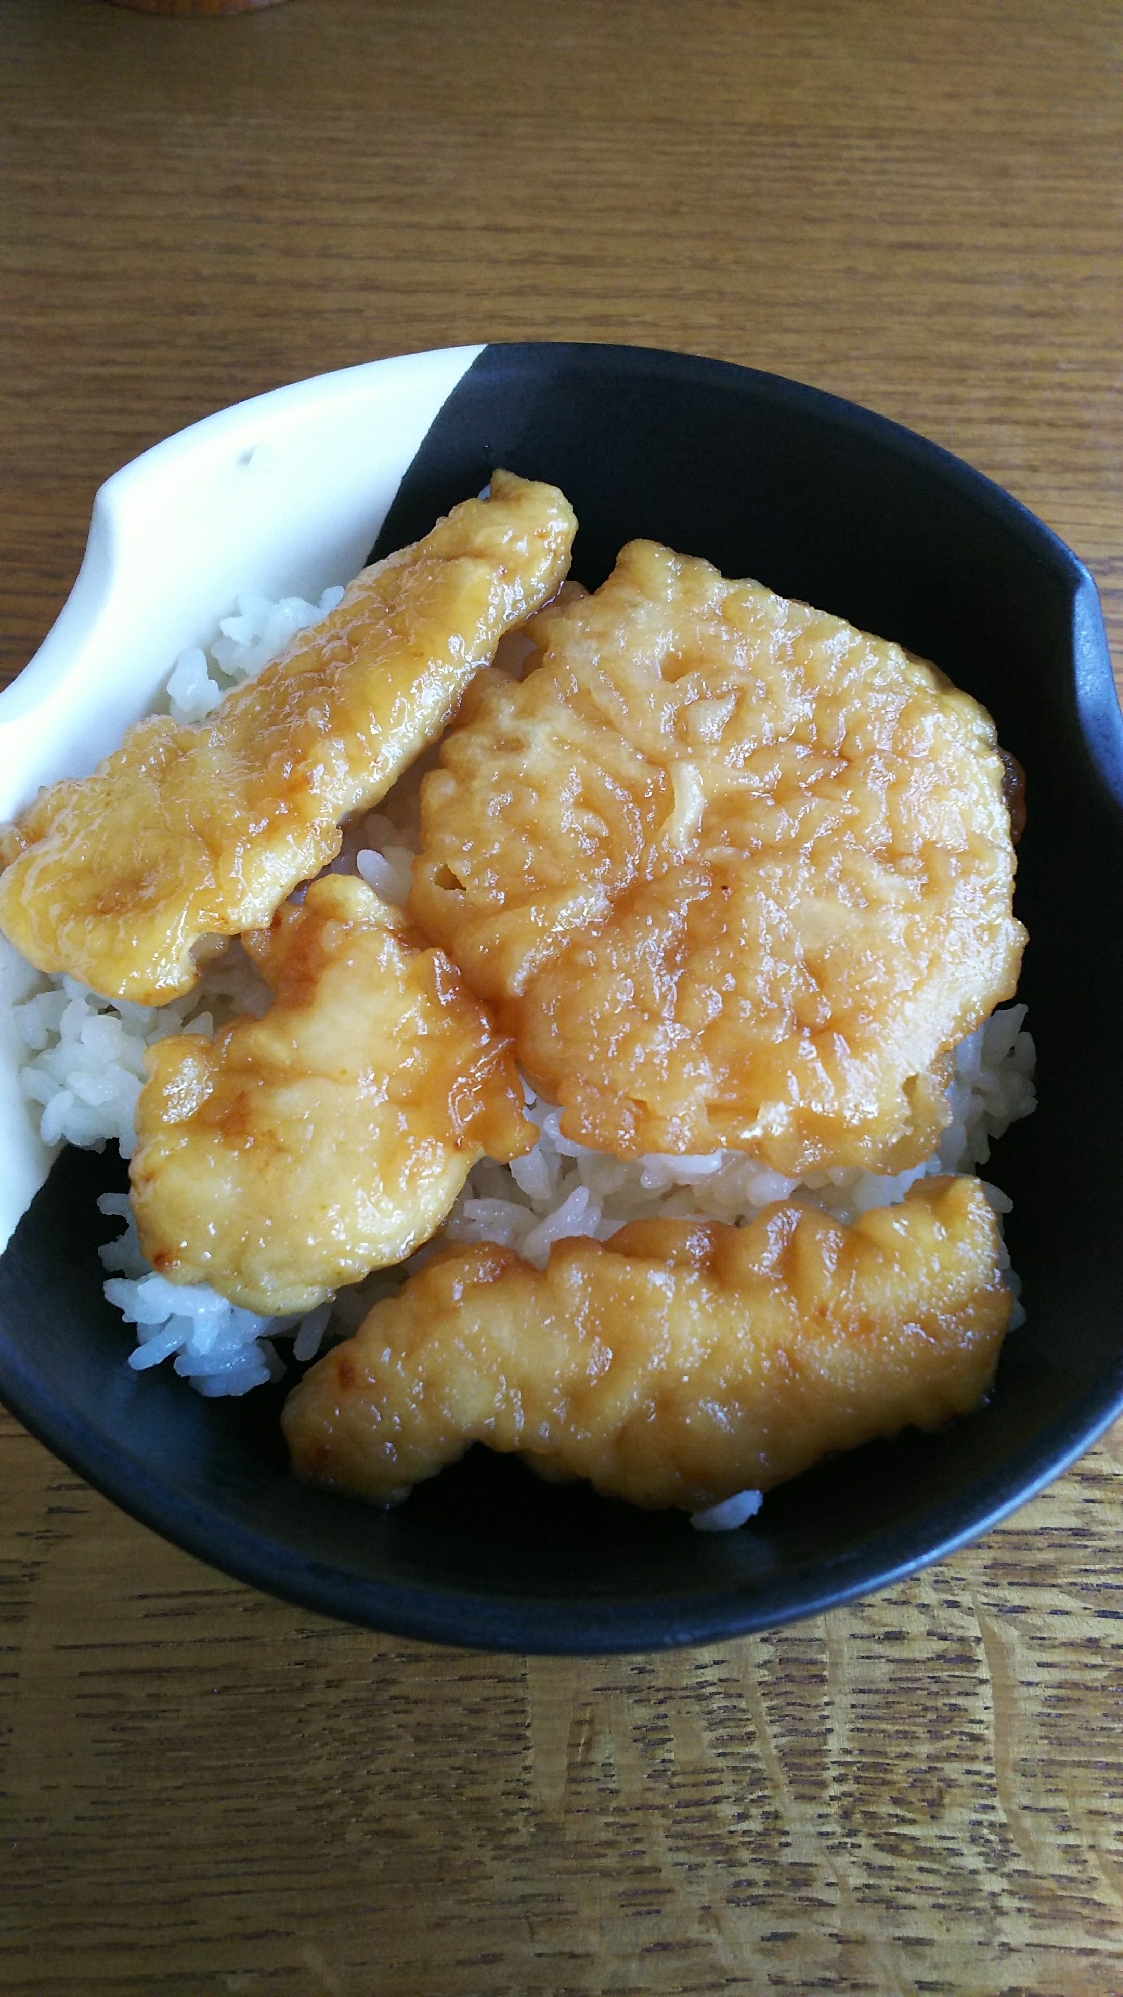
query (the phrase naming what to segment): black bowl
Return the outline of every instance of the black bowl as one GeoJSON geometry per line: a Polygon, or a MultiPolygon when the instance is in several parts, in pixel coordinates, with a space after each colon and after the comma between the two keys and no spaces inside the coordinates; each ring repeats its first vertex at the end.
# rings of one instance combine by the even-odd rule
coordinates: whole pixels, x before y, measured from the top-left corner
{"type": "Polygon", "coordinates": [[[379,554],[422,534],[448,505],[481,488],[496,464],[562,485],[581,519],[573,572],[595,587],[627,538],[647,535],[827,609],[930,658],[986,704],[1028,776],[1029,821],[1020,854],[1019,911],[1031,934],[1022,987],[1038,1049],[1040,1109],[1003,1140],[990,1170],[1015,1201],[1007,1234],[1029,1318],[1008,1340],[989,1404],[936,1436],[909,1435],[833,1459],[771,1495],[750,1527],[724,1536],[698,1536],[680,1514],[644,1514],[576,1487],[544,1487],[517,1464],[477,1449],[389,1515],[294,1483],[276,1423],[283,1389],[260,1390],[241,1402],[202,1401],[168,1372],[133,1374],[124,1363],[132,1335],[102,1299],[95,1243],[117,1231],[93,1206],[96,1192],[125,1184],[119,1160],[64,1151],[0,1261],[0,1395],[36,1436],[124,1508],[199,1557],[298,1604],[383,1630],[468,1645],[541,1652],[611,1651],[700,1642],[784,1623],[889,1583],[980,1534],[1065,1468],[1123,1406],[1123,1353],[1118,1300],[1123,1275],[1114,1174],[1123,1091],[1123,1057],[1111,1041],[1094,1057],[1093,1038],[1123,947],[1123,735],[1094,583],[1079,561],[1043,524],[983,477],[930,443],[862,409],[782,379],[688,356],[612,346],[498,345],[484,348],[443,405],[406,472],[376,544],[379,554]]]}

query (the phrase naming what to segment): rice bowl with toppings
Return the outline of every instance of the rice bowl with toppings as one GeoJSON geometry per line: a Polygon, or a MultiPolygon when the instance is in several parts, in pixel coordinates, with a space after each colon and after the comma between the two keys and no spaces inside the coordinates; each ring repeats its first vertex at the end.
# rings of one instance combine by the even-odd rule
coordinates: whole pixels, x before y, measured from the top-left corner
{"type": "MultiPolygon", "coordinates": [[[[1047,1220],[1043,1194],[1048,1161],[1063,1146],[1057,1125],[1058,1104],[1082,1101],[1077,1072],[1063,1054],[1052,987],[1068,973],[1070,985],[1087,953],[1079,939],[1092,935],[1085,923],[1084,851],[1107,850],[1093,824],[1097,781],[1112,787],[1103,753],[1092,748],[1073,749],[1058,718],[1058,690],[1068,684],[1065,646],[1053,631],[1043,593],[1048,586],[1081,605],[1095,650],[1095,596],[1076,564],[1039,526],[969,472],[872,418],[809,392],[692,360],[594,350],[488,350],[449,362],[449,410],[486,406],[489,436],[503,438],[492,388],[536,381],[541,363],[573,382],[571,407],[580,413],[575,448],[593,468],[601,445],[579,429],[591,417],[599,440],[612,439],[616,508],[612,546],[638,526],[653,526],[670,545],[692,545],[673,505],[673,486],[659,484],[659,456],[671,434],[690,436],[693,445],[711,456],[714,501],[690,499],[705,518],[703,536],[727,572],[775,574],[790,589],[817,601],[857,605],[866,628],[901,630],[918,652],[950,661],[958,679],[976,688],[997,714],[1005,737],[1032,773],[1032,807],[1025,890],[1027,918],[1038,942],[1024,996],[1050,1077],[1048,1105],[1015,1132],[990,1170],[1014,1197],[1014,1258],[1030,1279],[1031,1321],[1012,1341],[997,1394],[979,1415],[932,1439],[914,1435],[906,1449],[862,1451],[860,1460],[839,1459],[769,1499],[749,1534],[717,1532],[712,1547],[725,1547],[724,1567],[710,1560],[710,1549],[694,1540],[691,1574],[683,1567],[673,1518],[614,1522],[619,1508],[599,1508],[591,1541],[591,1519],[577,1491],[520,1489],[515,1503],[511,1466],[477,1452],[407,1506],[380,1519],[351,1512],[322,1494],[291,1492],[258,1441],[261,1419],[202,1418],[212,1404],[218,1410],[278,1405],[269,1385],[244,1398],[220,1395],[216,1403],[187,1392],[182,1384],[157,1388],[171,1367],[126,1368],[123,1340],[111,1331],[112,1315],[79,1298],[88,1279],[64,1260],[39,1262],[42,1231],[58,1226],[65,1186],[117,1197],[120,1177],[59,1162],[4,1258],[1,1360],[4,1396],[53,1445],[91,1478],[174,1539],[263,1585],[375,1626],[525,1649],[616,1648],[697,1639],[787,1619],[885,1579],[982,1528],[1029,1490],[1032,1480],[1055,1472],[1111,1410],[1110,1338],[1082,1275],[1047,1220]],[[1018,571],[1028,619],[1007,643],[1000,629],[992,640],[994,668],[972,655],[942,597],[929,600],[912,550],[940,549],[945,571],[961,592],[956,601],[975,613],[985,606],[988,585],[973,574],[966,551],[971,547],[990,568],[998,595],[1012,563],[1029,561],[1018,571]],[[838,491],[837,476],[848,479],[854,504],[826,515],[812,494],[800,496],[800,536],[790,532],[786,510],[804,458],[789,440],[802,433],[814,437],[823,502],[838,491]],[[895,495],[876,576],[862,567],[867,464],[895,495]],[[1063,864],[1065,903],[1078,927],[1057,951],[1045,881],[1063,864]],[[853,555],[856,594],[848,599],[824,565],[833,537],[853,555]],[[630,432],[621,382],[654,394],[643,434],[630,432]],[[756,478],[770,488],[766,514],[732,460],[751,437],[756,478]],[[127,1424],[106,1394],[113,1366],[137,1384],[127,1424]],[[672,498],[641,522],[635,500],[642,465],[642,490],[659,490],[672,498]],[[1066,818],[1058,818],[1046,772],[1052,757],[1064,775],[1066,818]],[[746,553],[731,550],[721,521],[742,517],[746,553]],[[900,578],[892,607],[876,607],[880,578],[900,578]],[[712,436],[703,413],[705,396],[724,412],[712,436]],[[1055,1283],[1062,1282],[1077,1315],[1058,1311],[1055,1283]],[[315,1572],[303,1565],[298,1546],[316,1547],[315,1572]],[[566,1566],[584,1533],[581,1572],[566,1566]],[[36,1350],[20,1325],[42,1322],[36,1350]],[[72,1405],[67,1378],[89,1383],[72,1405]],[[25,1282],[40,1286],[44,1318],[25,1282]],[[1027,709],[1021,688],[1033,685],[1036,705],[1027,709]],[[79,1321],[99,1327],[90,1346],[79,1321]],[[140,1485],[130,1464],[150,1463],[140,1485]],[[50,1355],[73,1355],[61,1373],[50,1355]],[[1078,1380],[1090,1412],[1073,1400],[1078,1380]]],[[[311,562],[290,553],[283,569],[257,552],[247,512],[233,530],[223,505],[208,504],[214,548],[202,561],[192,555],[194,607],[180,617],[171,643],[159,639],[160,614],[146,609],[146,658],[162,658],[163,673],[185,648],[206,652],[215,610],[246,615],[236,603],[242,589],[270,603],[296,592],[313,610],[327,585],[354,571],[386,505],[385,495],[358,529],[347,523],[340,533],[351,552],[326,559],[317,519],[329,490],[328,463],[346,470],[348,434],[367,418],[356,415],[370,383],[371,407],[382,424],[396,397],[386,402],[377,368],[353,384],[315,384],[289,394],[288,409],[307,409],[308,454],[298,484],[285,488],[286,520],[267,527],[278,549],[286,536],[291,551],[303,544],[318,549],[311,562]],[[332,397],[348,415],[331,433],[326,419],[332,397]],[[198,577],[212,576],[208,610],[198,602],[198,577]]],[[[84,695],[79,674],[50,718],[29,716],[50,683],[45,660],[0,716],[32,782],[87,768],[118,739],[124,724],[151,706],[159,692],[140,660],[123,596],[104,626],[114,657],[137,661],[125,707],[112,673],[84,695]],[[38,762],[22,748],[51,733],[50,759],[38,762]]],[[[508,1168],[474,1167],[452,1224],[480,1230],[490,1219],[527,1238],[569,1200],[569,1218],[604,1228],[621,1212],[611,1166],[562,1151],[552,1156],[550,1127],[521,1186],[508,1168]]],[[[604,573],[603,525],[573,457],[556,475],[571,486],[591,523],[582,573],[589,581],[604,573]]],[[[723,1181],[733,1168],[694,1157],[685,1175],[695,1186],[640,1185],[641,1200],[695,1206],[696,1183],[723,1181]]],[[[1066,1214],[1079,1189],[1084,1244],[1096,1242],[1096,1186],[1078,1157],[1059,1191],[1066,1214]]],[[[449,435],[438,426],[417,463],[438,503],[425,499],[428,518],[449,502],[448,488],[433,487],[433,467],[451,457],[449,435]]],[[[383,546],[396,545],[420,531],[413,473],[403,484],[383,546]]],[[[231,463],[251,458],[265,415],[228,412],[221,435],[237,442],[231,463]]],[[[62,1043],[58,1029],[77,992],[39,1022],[37,1048],[21,1042],[21,1058],[27,1066],[62,1043]]],[[[413,842],[401,814],[394,827],[376,825],[357,851],[404,855],[413,842]]],[[[88,589],[83,613],[87,638],[76,606],[67,630],[85,644],[86,671],[101,672],[102,639],[89,620],[95,605],[88,589]]],[[[12,1223],[51,1161],[30,1150],[8,1198],[12,1223]]],[[[180,493],[166,501],[174,541],[185,517],[183,494],[195,475],[176,473],[180,493]]],[[[143,466],[145,508],[156,518],[165,501],[158,496],[155,473],[143,466]]],[[[82,1012],[112,1023],[113,1008],[84,998],[70,1028],[80,1028],[82,1012]]],[[[175,440],[183,463],[203,464],[202,440],[175,440]]],[[[152,568],[175,596],[177,561],[163,560],[152,568]]],[[[391,494],[434,402],[382,492],[391,494]]],[[[36,995],[12,975],[6,986],[18,1005],[36,995]]],[[[971,1054],[957,1061],[956,1089],[971,1081],[971,1054]]],[[[368,861],[378,891],[393,893],[393,879],[368,861]]],[[[992,1094],[993,1134],[1002,1121],[1003,1084],[992,1094]]],[[[1084,659],[1081,704],[1099,671],[1084,659]]],[[[1098,1107],[1084,1111],[1097,1155],[1098,1107]]],[[[394,378],[411,383],[425,378],[426,362],[394,378]]],[[[64,632],[51,647],[64,678],[64,632]]],[[[1028,1050],[1007,1057],[1003,1073],[1016,1072],[1028,1050]]],[[[110,1274],[126,1282],[140,1280],[138,1265],[110,1274]]],[[[123,1226],[122,1211],[103,1224],[102,1238],[123,1226]]],[[[289,1334],[276,1332],[275,1353],[290,1354],[289,1334]]],[[[993,1047],[985,1047],[978,1077],[989,1072],[993,1047]]],[[[118,1105],[118,1129],[126,1110],[127,1079],[118,1105]]],[[[533,1106],[546,1125],[548,1096],[533,1106]]],[[[217,993],[212,1013],[228,1017],[217,993]]],[[[642,1180],[645,1161],[628,1162],[642,1180]]],[[[83,1240],[92,1230],[74,1217],[83,1240]]],[[[131,1056],[115,1064],[128,1076],[131,1056]]],[[[1080,1000],[1066,1002],[1079,1020],[1080,1000]]],[[[69,1147],[66,1157],[78,1161],[83,1154],[69,1147]]],[[[36,1116],[48,1107],[43,1099],[33,1106],[36,1116]]]]}
{"type": "MultiPolygon", "coordinates": [[[[406,1262],[338,1292],[306,1314],[261,1315],[228,1300],[207,1284],[170,1283],[145,1261],[128,1196],[103,1194],[99,1210],[126,1223],[124,1234],[101,1248],[107,1298],[136,1329],[137,1344],[128,1363],[138,1372],[168,1361],[204,1396],[237,1396],[286,1376],[277,1340],[297,1364],[315,1359],[323,1342],[353,1334],[378,1298],[392,1294],[444,1243],[495,1243],[543,1270],[554,1242],[585,1237],[605,1242],[637,1219],[699,1219],[743,1226],[764,1209],[794,1195],[842,1221],[902,1201],[913,1184],[931,1173],[965,1173],[988,1160],[991,1141],[1034,1108],[1032,1039],[1023,1027],[1025,1006],[998,1011],[956,1049],[946,1131],[932,1157],[894,1176],[836,1166],[791,1179],[738,1150],[695,1155],[652,1153],[632,1162],[598,1151],[562,1133],[560,1111],[524,1083],[528,1116],[541,1133],[530,1152],[506,1165],[488,1158],[473,1167],[440,1231],[406,1262]]],[[[187,996],[155,1008],[106,1000],[63,974],[24,1001],[13,1014],[27,1051],[20,1084],[29,1102],[40,1106],[39,1133],[45,1146],[65,1142],[98,1149],[110,1141],[129,1159],[136,1144],[133,1116],[149,1048],[173,1033],[210,1038],[225,1018],[266,1015],[273,995],[235,940],[187,996]]],[[[343,600],[344,586],[331,586],[315,605],[295,596],[275,601],[242,593],[208,648],[192,647],[176,659],[158,707],[187,725],[205,721],[232,688],[255,677],[300,632],[312,629],[343,600]]],[[[327,871],[356,875],[396,906],[407,902],[418,843],[418,770],[411,768],[379,808],[345,824],[341,851],[327,871]]],[[[702,1531],[736,1529],[759,1509],[760,1492],[740,1493],[693,1515],[702,1531]]],[[[518,677],[530,645],[517,630],[502,644],[496,663],[518,677]]],[[[1008,1211],[1010,1202],[996,1186],[987,1189],[996,1214],[1008,1211]]],[[[1020,1287],[1004,1256],[1009,1287],[1020,1287]]],[[[1015,1301],[1011,1329],[1025,1316],[1015,1301]]]]}

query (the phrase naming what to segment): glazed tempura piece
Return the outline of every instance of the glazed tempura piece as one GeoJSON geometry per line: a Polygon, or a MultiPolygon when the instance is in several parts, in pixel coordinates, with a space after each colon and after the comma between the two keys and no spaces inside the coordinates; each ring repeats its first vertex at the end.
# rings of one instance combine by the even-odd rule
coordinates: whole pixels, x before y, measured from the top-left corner
{"type": "Polygon", "coordinates": [[[427,935],[444,946],[515,1037],[521,1067],[544,1097],[562,1106],[564,1134],[619,1158],[743,1148],[790,1178],[831,1166],[897,1172],[931,1155],[950,1115],[943,1097],[950,1051],[1015,990],[1025,932],[1011,914],[1014,861],[1002,763],[989,715],[931,666],[822,612],[648,542],[634,542],[597,593],[544,611],[528,627],[541,652],[519,683],[490,672],[475,682],[421,792],[423,854],[415,869],[410,909],[427,935]]]}
{"type": "Polygon", "coordinates": [[[977,1179],[932,1179],[916,1184],[904,1204],[867,1213],[849,1227],[795,1204],[773,1206],[746,1228],[684,1220],[633,1221],[604,1243],[583,1239],[557,1242],[542,1273],[508,1249],[487,1244],[439,1252],[393,1299],[377,1303],[355,1337],[326,1354],[289,1397],[282,1418],[294,1468],[303,1479],[386,1504],[454,1460],[474,1441],[520,1456],[545,1475],[587,1478],[599,1492],[644,1506],[704,1510],[744,1489],[766,1489],[805,1470],[824,1454],[914,1426],[930,1430],[978,1406],[991,1381],[1013,1300],[1002,1282],[997,1226],[977,1179]]]}
{"type": "Polygon", "coordinates": [[[296,884],[315,875],[340,850],[340,820],[379,801],[396,777],[446,725],[473,674],[490,659],[501,636],[553,596],[566,573],[576,521],[559,491],[497,471],[489,498],[464,501],[419,542],[360,573],[334,612],[295,639],[255,680],[232,691],[200,728],[156,716],[140,722],[90,778],[51,785],[0,840],[0,927],[23,955],[44,972],[68,972],[101,994],[157,1005],[191,989],[199,974],[194,951],[201,938],[234,934],[266,924],[296,884]]]}
{"type": "Polygon", "coordinates": [[[340,1286],[404,1258],[441,1225],[473,1164],[485,1153],[504,1161],[530,1150],[538,1133],[523,1117],[523,1093],[507,1043],[442,952],[432,949],[358,878],[331,875],[310,885],[302,906],[286,905],[269,930],[243,939],[277,995],[263,1019],[239,1018],[209,1041],[188,1035],[162,1040],[151,1051],[136,1114],[138,1145],[131,1164],[132,1197],[142,1249],[155,1269],[173,1282],[209,1284],[233,1302],[267,1316],[309,1310],[340,1286]]]}

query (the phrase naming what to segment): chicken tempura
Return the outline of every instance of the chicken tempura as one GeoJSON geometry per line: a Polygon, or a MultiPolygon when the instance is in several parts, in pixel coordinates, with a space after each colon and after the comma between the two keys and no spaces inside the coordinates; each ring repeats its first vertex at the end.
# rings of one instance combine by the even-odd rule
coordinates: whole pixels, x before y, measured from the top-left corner
{"type": "Polygon", "coordinates": [[[496,471],[489,499],[461,503],[421,541],[361,573],[322,624],[303,632],[253,681],[232,691],[204,725],[192,728],[162,716],[142,720],[90,778],[51,785],[0,839],[0,930],[41,971],[69,973],[103,995],[157,1005],[191,989],[199,976],[194,950],[204,936],[227,936],[267,924],[294,886],[318,873],[341,848],[340,820],[380,800],[395,778],[446,725],[473,674],[490,659],[502,634],[552,597],[566,573],[575,526],[571,508],[557,489],[496,471]]]}
{"type": "Polygon", "coordinates": [[[599,1492],[645,1506],[703,1510],[746,1488],[765,1489],[800,1473],[825,1454],[915,1425],[930,1430],[978,1406],[990,1384],[1013,1301],[1001,1278],[998,1228],[978,1179],[924,1179],[901,1205],[868,1212],[848,1228],[798,1204],[774,1205],[744,1229],[716,1222],[637,1220],[603,1243],[581,1238],[556,1243],[543,1273],[510,1250],[486,1244],[438,1253],[394,1298],[377,1304],[355,1337],[326,1354],[289,1397],[282,1419],[294,1467],[303,1479],[387,1504],[459,1457],[474,1440],[520,1456],[547,1475],[585,1477],[599,1492]]]}
{"type": "Polygon", "coordinates": [[[546,1100],[562,1105],[565,1135],[619,1158],[740,1148],[790,1178],[831,1166],[897,1172],[932,1155],[949,1114],[943,1097],[949,1052],[1015,990],[1025,933],[1011,911],[1015,859],[992,720],[930,665],[831,616],[648,542],[633,542],[602,589],[531,620],[541,656],[519,683],[490,672],[474,685],[422,788],[423,854],[415,869],[410,909],[428,937],[444,946],[515,1037],[521,1066],[546,1100]]]}
{"type": "Polygon", "coordinates": [[[208,1283],[233,1302],[265,1315],[308,1311],[341,1285],[403,1259],[440,1226],[471,1168],[484,1153],[505,1161],[529,1150],[538,1134],[523,1116],[523,1094],[509,1048],[442,952],[431,949],[359,879],[332,875],[310,885],[302,906],[287,905],[269,930],[243,939],[277,994],[263,1019],[238,1018],[211,1042],[189,1035],[161,1040],[148,1054],[149,1079],[136,1107],[138,1146],[131,1164],[132,1199],[142,1248],[155,1270],[176,1283],[208,1283]]]}

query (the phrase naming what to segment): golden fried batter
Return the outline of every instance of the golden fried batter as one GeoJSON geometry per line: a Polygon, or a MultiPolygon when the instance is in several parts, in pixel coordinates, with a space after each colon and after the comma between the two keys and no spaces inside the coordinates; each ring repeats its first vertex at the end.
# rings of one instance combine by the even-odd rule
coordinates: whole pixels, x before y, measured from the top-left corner
{"type": "Polygon", "coordinates": [[[486,1245],[441,1252],[393,1299],[375,1305],[356,1337],[328,1353],[289,1396],[282,1419],[295,1470],[304,1479],[385,1503],[459,1457],[473,1440],[520,1455],[546,1475],[586,1477],[601,1493],[650,1507],[705,1509],[743,1489],[770,1487],[805,1470],[827,1451],[849,1448],[912,1424],[931,1430],[979,1405],[990,1384],[1012,1303],[1000,1277],[997,1227],[977,1179],[929,1179],[915,1186],[904,1205],[867,1212],[850,1228],[796,1204],[773,1206],[746,1228],[688,1221],[634,1221],[605,1244],[573,1239],[556,1244],[542,1274],[507,1249],[486,1245]]]}
{"type": "Polygon", "coordinates": [[[565,1134],[618,1157],[744,1148],[789,1177],[831,1165],[897,1171],[932,1154],[946,1118],[944,1056],[1014,990],[1025,933],[1011,915],[1014,862],[994,725],[975,701],[898,647],[750,582],[726,582],[710,564],[636,541],[601,590],[532,620],[542,662],[519,682],[481,675],[422,787],[423,856],[415,869],[411,909],[426,934],[443,945],[515,1036],[521,1064],[544,1096],[563,1106],[565,1134]]]}
{"type": "Polygon", "coordinates": [[[156,1269],[174,1282],[208,1283],[234,1302],[266,1315],[309,1310],[339,1286],[405,1257],[440,1226],[474,1163],[486,1153],[503,1160],[523,1154],[535,1141],[510,1049],[442,952],[428,948],[400,917],[354,877],[329,876],[310,885],[302,906],[287,905],[268,930],[244,939],[277,994],[264,1019],[237,1019],[210,1043],[190,1035],[161,1041],[151,1050],[136,1117],[139,1144],[131,1164],[132,1197],[143,1251],[156,1269]]]}
{"type": "Polygon", "coordinates": [[[266,923],[297,883],[316,874],[340,849],[339,820],[374,803],[448,720],[473,674],[490,658],[502,633],[551,598],[565,574],[575,526],[572,510],[557,489],[496,472],[488,501],[473,499],[455,508],[425,539],[359,574],[335,610],[248,683],[232,692],[198,729],[154,716],[129,729],[123,746],[85,780],[62,782],[44,790],[3,844],[12,863],[0,879],[0,927],[19,951],[42,971],[67,971],[100,993],[156,1005],[192,988],[198,974],[192,949],[205,934],[230,935],[266,923]]]}

